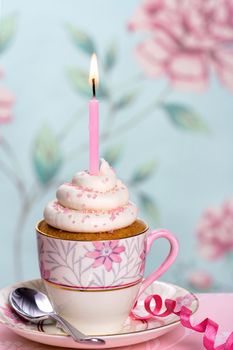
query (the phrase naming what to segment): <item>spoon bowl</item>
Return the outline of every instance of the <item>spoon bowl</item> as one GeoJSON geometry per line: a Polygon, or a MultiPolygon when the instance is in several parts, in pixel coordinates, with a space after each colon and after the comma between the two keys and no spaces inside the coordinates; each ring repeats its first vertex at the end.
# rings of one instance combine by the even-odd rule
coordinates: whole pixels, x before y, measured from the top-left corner
{"type": "MultiPolygon", "coordinates": [[[[38,322],[42,320],[48,319],[50,317],[49,315],[53,310],[49,301],[49,306],[48,310],[43,306],[43,311],[37,306],[37,301],[41,299],[44,300],[49,299],[42,293],[29,288],[17,288],[11,292],[9,296],[9,300],[10,304],[16,313],[17,313],[22,317],[32,322],[38,322]]],[[[42,303],[39,302],[40,307],[42,303]]]]}

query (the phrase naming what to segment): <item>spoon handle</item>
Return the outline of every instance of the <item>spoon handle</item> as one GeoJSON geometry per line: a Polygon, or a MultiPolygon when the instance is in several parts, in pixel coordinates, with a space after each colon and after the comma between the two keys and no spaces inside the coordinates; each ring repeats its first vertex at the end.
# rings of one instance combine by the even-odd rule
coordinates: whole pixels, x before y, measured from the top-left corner
{"type": "Polygon", "coordinates": [[[102,339],[89,337],[84,334],[77,329],[61,316],[56,314],[57,313],[53,313],[49,315],[49,316],[56,321],[61,325],[65,332],[71,336],[75,342],[90,344],[90,343],[98,345],[102,345],[106,342],[102,339]]]}

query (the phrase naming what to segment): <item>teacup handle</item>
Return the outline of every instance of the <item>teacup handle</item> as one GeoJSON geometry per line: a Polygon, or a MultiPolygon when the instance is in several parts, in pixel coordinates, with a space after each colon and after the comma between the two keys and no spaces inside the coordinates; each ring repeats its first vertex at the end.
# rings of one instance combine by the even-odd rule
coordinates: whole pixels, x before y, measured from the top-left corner
{"type": "Polygon", "coordinates": [[[148,254],[154,241],[160,238],[164,238],[168,240],[170,244],[170,250],[166,258],[162,264],[153,272],[147,277],[143,280],[142,285],[139,292],[138,297],[156,280],[172,265],[176,258],[178,254],[179,249],[179,245],[177,240],[169,231],[165,230],[155,230],[150,233],[147,238],[147,245],[146,254],[148,254]]]}

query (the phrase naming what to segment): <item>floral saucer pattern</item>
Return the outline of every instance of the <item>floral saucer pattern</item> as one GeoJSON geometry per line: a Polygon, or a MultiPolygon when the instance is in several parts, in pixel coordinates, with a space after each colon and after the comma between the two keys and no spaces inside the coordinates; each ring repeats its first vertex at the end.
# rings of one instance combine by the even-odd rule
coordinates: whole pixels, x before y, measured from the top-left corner
{"type": "MultiPolygon", "coordinates": [[[[8,303],[8,297],[11,290],[19,286],[33,288],[45,292],[44,286],[42,280],[37,280],[27,281],[18,283],[0,290],[0,323],[4,324],[16,333],[28,339],[49,345],[81,349],[87,349],[91,346],[76,343],[53,323],[47,321],[43,321],[37,324],[33,324],[18,317],[11,309],[8,303]]],[[[156,338],[172,330],[180,324],[178,317],[173,314],[163,319],[157,318],[152,318],[146,321],[136,321],[128,318],[119,334],[109,335],[102,335],[102,337],[107,343],[100,348],[110,348],[135,344],[156,338]]],[[[137,313],[143,315],[143,300],[147,295],[154,294],[159,294],[163,299],[170,298],[177,301],[177,309],[183,305],[188,306],[194,313],[198,308],[198,302],[197,298],[186,290],[178,286],[162,282],[156,281],[147,289],[138,303],[137,309],[137,313]]]]}

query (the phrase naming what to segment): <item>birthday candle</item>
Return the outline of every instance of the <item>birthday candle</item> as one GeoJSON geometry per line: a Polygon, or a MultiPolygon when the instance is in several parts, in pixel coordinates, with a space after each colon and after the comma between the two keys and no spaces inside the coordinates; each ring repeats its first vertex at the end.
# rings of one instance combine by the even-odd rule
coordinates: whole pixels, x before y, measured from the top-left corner
{"type": "Polygon", "coordinates": [[[98,83],[98,68],[96,54],[93,54],[91,60],[89,82],[92,86],[93,96],[89,103],[89,173],[92,175],[98,175],[99,171],[99,102],[96,98],[96,87],[98,83]]]}

